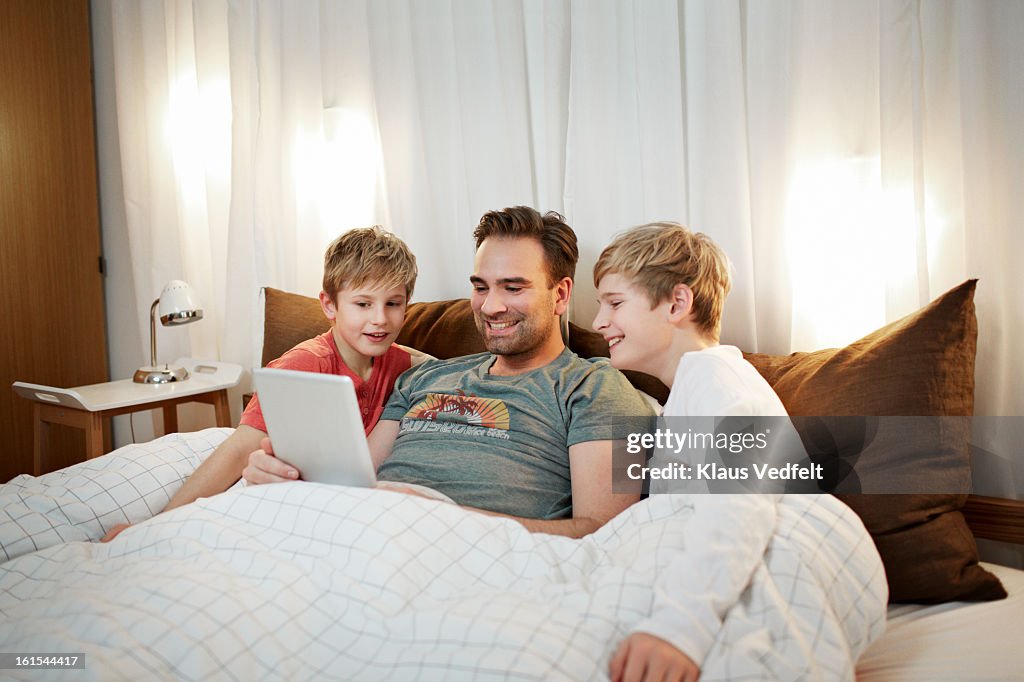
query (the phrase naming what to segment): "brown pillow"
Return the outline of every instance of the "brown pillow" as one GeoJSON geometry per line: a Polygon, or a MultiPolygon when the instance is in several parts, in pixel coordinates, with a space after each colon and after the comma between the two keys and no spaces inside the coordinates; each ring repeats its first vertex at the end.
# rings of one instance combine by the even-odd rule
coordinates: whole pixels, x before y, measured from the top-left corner
{"type": "MultiPolygon", "coordinates": [[[[976,280],[968,280],[915,313],[883,327],[844,348],[779,356],[752,354],[746,356],[775,389],[791,416],[970,416],[973,412],[974,366],[978,327],[973,302],[976,280]]],[[[931,603],[955,600],[992,600],[1007,596],[999,580],[978,565],[978,549],[961,511],[967,495],[839,495],[862,519],[872,536],[885,565],[890,591],[890,601],[931,603]]],[[[962,442],[964,466],[969,466],[966,439],[962,442]]]]}
{"type": "Polygon", "coordinates": [[[442,359],[482,352],[486,350],[475,324],[472,310],[468,299],[455,299],[455,300],[419,303],[414,303],[409,306],[403,326],[396,343],[408,346],[442,359]]]}
{"type": "Polygon", "coordinates": [[[261,365],[265,366],[271,361],[279,357],[299,343],[323,333],[331,327],[321,308],[318,299],[266,287],[264,287],[264,332],[261,365]]]}

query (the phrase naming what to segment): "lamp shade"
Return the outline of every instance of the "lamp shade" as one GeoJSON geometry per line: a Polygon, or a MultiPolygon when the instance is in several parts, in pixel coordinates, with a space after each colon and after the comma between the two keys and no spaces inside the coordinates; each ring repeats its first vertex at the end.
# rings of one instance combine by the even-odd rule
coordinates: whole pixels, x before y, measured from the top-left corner
{"type": "Polygon", "coordinates": [[[160,295],[158,308],[159,318],[162,325],[167,326],[185,324],[200,320],[204,315],[197,297],[189,284],[180,280],[172,280],[165,285],[160,295]]]}

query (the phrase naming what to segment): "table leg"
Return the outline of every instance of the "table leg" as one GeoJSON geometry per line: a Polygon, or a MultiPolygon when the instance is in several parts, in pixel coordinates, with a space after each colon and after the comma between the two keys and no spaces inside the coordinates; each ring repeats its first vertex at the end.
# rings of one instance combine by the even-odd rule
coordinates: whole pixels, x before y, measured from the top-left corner
{"type": "Polygon", "coordinates": [[[228,399],[228,391],[224,389],[216,392],[213,404],[215,411],[215,416],[217,427],[231,427],[231,420],[230,409],[228,399]]]}
{"type": "Polygon", "coordinates": [[[112,423],[111,418],[104,415],[102,419],[103,429],[103,449],[104,453],[112,452],[112,423]]]}
{"type": "Polygon", "coordinates": [[[177,406],[173,404],[171,405],[163,405],[163,412],[164,434],[174,433],[178,431],[177,406]]]}
{"type": "Polygon", "coordinates": [[[88,415],[88,423],[85,430],[86,434],[86,458],[90,459],[104,455],[104,434],[102,413],[98,412],[90,412],[88,415]]]}
{"type": "Polygon", "coordinates": [[[86,457],[90,458],[104,454],[103,442],[102,419],[99,414],[57,405],[38,403],[35,405],[36,419],[36,443],[34,455],[37,476],[43,472],[44,458],[50,452],[49,437],[51,425],[55,424],[85,430],[86,457]]]}
{"type": "Polygon", "coordinates": [[[43,420],[43,416],[41,413],[41,404],[35,403],[33,412],[34,420],[33,475],[38,476],[42,475],[43,458],[43,454],[48,448],[49,424],[43,420]]]}

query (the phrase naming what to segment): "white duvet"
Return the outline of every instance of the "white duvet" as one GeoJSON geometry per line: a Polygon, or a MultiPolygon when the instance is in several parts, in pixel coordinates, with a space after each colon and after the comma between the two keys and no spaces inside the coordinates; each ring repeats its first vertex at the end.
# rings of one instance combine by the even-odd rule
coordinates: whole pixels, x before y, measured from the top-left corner
{"type": "MultiPolygon", "coordinates": [[[[0,651],[86,653],[86,667],[75,679],[176,678],[413,680],[462,679],[600,679],[606,675],[609,657],[624,636],[651,613],[656,584],[687,549],[687,523],[694,515],[691,497],[662,495],[637,504],[582,541],[530,533],[514,522],[465,511],[453,505],[392,492],[295,483],[235,489],[137,524],[106,545],[89,542],[115,523],[147,517],[176,487],[167,479],[183,478],[228,432],[211,430],[124,448],[108,456],[40,478],[22,477],[0,488],[0,545],[12,559],[0,565],[0,651]],[[125,487],[119,479],[143,480],[157,459],[169,467],[158,481],[125,487]]],[[[852,679],[855,659],[884,628],[886,589],[881,563],[859,519],[835,498],[790,496],[777,503],[775,524],[745,589],[727,611],[702,668],[702,679],[852,679]]]]}

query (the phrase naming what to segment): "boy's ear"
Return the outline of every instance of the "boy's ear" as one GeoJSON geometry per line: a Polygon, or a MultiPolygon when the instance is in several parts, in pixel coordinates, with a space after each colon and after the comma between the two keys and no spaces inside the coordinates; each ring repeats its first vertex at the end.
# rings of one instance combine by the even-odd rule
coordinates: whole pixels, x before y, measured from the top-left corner
{"type": "Polygon", "coordinates": [[[574,282],[570,277],[565,277],[554,285],[555,297],[555,311],[556,316],[560,316],[564,314],[568,308],[569,303],[574,282]]]}
{"type": "Polygon", "coordinates": [[[325,291],[321,291],[319,294],[319,301],[323,312],[327,318],[332,322],[336,319],[337,313],[337,305],[325,291]]]}
{"type": "Polygon", "coordinates": [[[685,319],[689,319],[693,306],[693,291],[685,284],[677,284],[673,290],[671,304],[669,308],[669,318],[671,322],[676,323],[685,319]]]}

